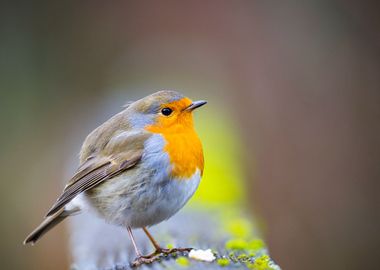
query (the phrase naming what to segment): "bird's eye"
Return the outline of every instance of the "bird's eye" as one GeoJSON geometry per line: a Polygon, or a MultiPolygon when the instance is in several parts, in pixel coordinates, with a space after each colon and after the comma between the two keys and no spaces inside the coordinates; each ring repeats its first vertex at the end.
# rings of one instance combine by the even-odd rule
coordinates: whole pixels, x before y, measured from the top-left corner
{"type": "Polygon", "coordinates": [[[172,109],[168,108],[163,108],[161,111],[162,114],[166,116],[168,116],[174,111],[172,109]]]}

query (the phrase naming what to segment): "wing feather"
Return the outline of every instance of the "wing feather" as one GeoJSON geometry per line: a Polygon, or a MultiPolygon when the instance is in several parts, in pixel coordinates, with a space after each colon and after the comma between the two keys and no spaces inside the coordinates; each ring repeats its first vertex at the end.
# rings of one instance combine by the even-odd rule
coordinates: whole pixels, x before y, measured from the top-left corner
{"type": "Polygon", "coordinates": [[[127,132],[124,134],[118,135],[116,139],[111,140],[107,147],[100,153],[104,153],[105,157],[100,155],[89,158],[79,167],[78,171],[71,179],[66,186],[61,195],[45,216],[47,217],[53,215],[73,199],[79,194],[86,191],[115,176],[135,166],[140,160],[142,156],[144,142],[150,135],[145,133],[143,134],[128,134],[127,132]]]}

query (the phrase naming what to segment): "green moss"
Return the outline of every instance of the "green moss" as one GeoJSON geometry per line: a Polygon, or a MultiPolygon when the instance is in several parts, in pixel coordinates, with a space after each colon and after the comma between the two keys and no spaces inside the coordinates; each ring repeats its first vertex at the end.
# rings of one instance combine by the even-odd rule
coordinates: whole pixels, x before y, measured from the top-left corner
{"type": "Polygon", "coordinates": [[[249,256],[245,254],[242,254],[238,255],[237,259],[240,261],[247,261],[249,258],[249,256]]]}
{"type": "Polygon", "coordinates": [[[228,257],[230,260],[231,261],[235,263],[238,262],[237,256],[236,256],[234,252],[230,252],[228,256],[228,257]]]}
{"type": "Polygon", "coordinates": [[[225,258],[220,258],[217,260],[217,264],[223,267],[224,266],[228,266],[230,263],[229,259],[225,258]]]}
{"type": "Polygon", "coordinates": [[[256,270],[270,270],[274,269],[270,266],[270,259],[268,255],[263,255],[259,257],[255,259],[256,260],[252,263],[248,263],[246,264],[248,268],[256,270]]]}
{"type": "Polygon", "coordinates": [[[238,260],[236,256],[234,255],[230,256],[229,257],[230,261],[235,263],[239,261],[238,260]]]}
{"type": "Polygon", "coordinates": [[[189,266],[190,262],[189,261],[186,257],[180,257],[176,259],[176,263],[180,265],[181,266],[185,267],[189,266]]]}
{"type": "Polygon", "coordinates": [[[255,239],[251,241],[247,241],[241,238],[235,238],[237,239],[232,239],[227,241],[225,245],[225,248],[229,250],[236,250],[245,251],[245,253],[251,255],[249,256],[254,256],[256,252],[266,247],[264,243],[261,239],[255,239]]]}
{"type": "Polygon", "coordinates": [[[237,239],[232,239],[228,241],[227,241],[225,245],[226,249],[233,250],[244,250],[248,248],[248,242],[243,239],[239,238],[235,238],[237,239]]]}
{"type": "Polygon", "coordinates": [[[264,240],[259,239],[255,239],[251,241],[248,244],[248,249],[253,251],[257,251],[266,247],[263,241],[264,240]]]}

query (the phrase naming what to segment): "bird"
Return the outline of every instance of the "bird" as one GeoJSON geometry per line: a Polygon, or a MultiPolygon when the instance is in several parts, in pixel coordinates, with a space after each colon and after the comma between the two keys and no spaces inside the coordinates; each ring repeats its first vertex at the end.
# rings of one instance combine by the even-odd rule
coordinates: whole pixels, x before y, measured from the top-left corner
{"type": "Polygon", "coordinates": [[[164,254],[188,251],[192,248],[174,248],[170,249],[162,248],[149,232],[148,228],[170,218],[182,208],[192,196],[198,187],[204,170],[204,158],[202,144],[195,130],[192,111],[208,103],[204,100],[194,101],[180,93],[172,90],[161,90],[136,101],[127,104],[124,109],[99,126],[86,137],[79,153],[79,166],[72,178],[68,181],[61,194],[45,216],[41,224],[25,238],[24,244],[34,244],[47,232],[68,217],[84,211],[93,211],[108,223],[126,228],[136,254],[136,259],[132,262],[133,266],[152,263],[164,254]],[[155,249],[153,253],[143,256],[137,246],[132,229],[142,229],[150,240],[155,249]]]}

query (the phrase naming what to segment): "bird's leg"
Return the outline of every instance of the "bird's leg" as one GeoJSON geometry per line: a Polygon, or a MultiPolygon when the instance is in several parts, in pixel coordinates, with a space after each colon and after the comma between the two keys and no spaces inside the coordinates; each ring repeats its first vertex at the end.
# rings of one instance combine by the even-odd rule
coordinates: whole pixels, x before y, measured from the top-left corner
{"type": "Polygon", "coordinates": [[[149,258],[151,256],[155,256],[159,254],[164,254],[166,255],[177,252],[188,252],[193,248],[170,248],[172,249],[163,248],[161,247],[149,232],[146,227],[144,227],[142,228],[145,233],[155,248],[155,252],[154,252],[151,254],[143,257],[149,258]]]}
{"type": "Polygon", "coordinates": [[[146,256],[142,256],[142,255],[138,248],[133,235],[131,228],[128,225],[127,230],[130,237],[136,253],[137,257],[132,263],[133,268],[134,267],[144,264],[149,264],[155,261],[160,256],[149,256],[151,257],[146,256]]]}
{"type": "Polygon", "coordinates": [[[145,233],[153,245],[155,247],[156,251],[162,250],[162,249],[155,239],[153,237],[149,232],[146,227],[144,227],[142,228],[145,233]]]}

